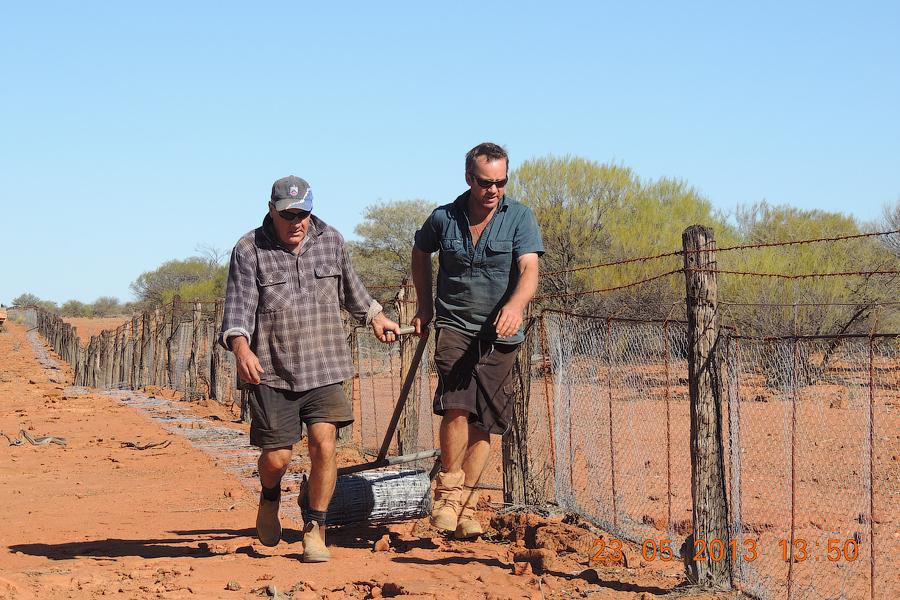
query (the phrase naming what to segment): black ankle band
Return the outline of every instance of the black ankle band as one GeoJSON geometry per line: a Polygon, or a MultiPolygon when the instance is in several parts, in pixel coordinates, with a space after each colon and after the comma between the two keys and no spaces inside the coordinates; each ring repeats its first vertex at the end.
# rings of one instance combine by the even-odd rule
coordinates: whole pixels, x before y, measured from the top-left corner
{"type": "Polygon", "coordinates": [[[276,501],[280,500],[280,492],[281,494],[280,483],[270,489],[262,485],[262,494],[263,498],[269,501],[276,501]]]}
{"type": "Polygon", "coordinates": [[[320,525],[324,525],[326,521],[327,515],[327,511],[318,511],[310,509],[305,510],[307,520],[316,522],[320,525]]]}

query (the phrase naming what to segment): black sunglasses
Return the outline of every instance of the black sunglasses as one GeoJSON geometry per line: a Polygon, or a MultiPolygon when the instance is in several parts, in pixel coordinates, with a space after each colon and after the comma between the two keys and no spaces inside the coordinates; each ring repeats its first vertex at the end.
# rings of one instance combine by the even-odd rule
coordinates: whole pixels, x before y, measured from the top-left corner
{"type": "Polygon", "coordinates": [[[508,177],[498,180],[483,179],[479,177],[473,173],[470,174],[479,186],[484,189],[488,189],[495,185],[500,189],[504,188],[508,182],[508,177]]]}
{"type": "Polygon", "coordinates": [[[305,219],[311,215],[311,211],[301,211],[297,213],[291,212],[287,210],[278,211],[278,215],[284,220],[290,222],[297,220],[301,220],[305,219]]]}

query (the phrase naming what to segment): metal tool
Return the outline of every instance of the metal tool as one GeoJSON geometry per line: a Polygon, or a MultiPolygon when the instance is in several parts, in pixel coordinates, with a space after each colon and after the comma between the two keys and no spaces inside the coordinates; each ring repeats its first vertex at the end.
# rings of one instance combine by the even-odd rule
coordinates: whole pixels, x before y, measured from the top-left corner
{"type": "MultiPolygon", "coordinates": [[[[398,456],[387,456],[391,443],[428,342],[427,330],[419,339],[379,452],[373,461],[339,468],[334,494],[328,508],[326,525],[344,525],[361,522],[380,523],[420,518],[430,514],[432,502],[431,481],[439,466],[437,460],[430,472],[416,469],[393,471],[377,470],[391,466],[404,464],[420,460],[439,457],[440,449],[429,450],[398,456]]],[[[298,500],[302,510],[305,514],[304,501],[307,481],[304,475],[298,500]]],[[[413,325],[400,328],[399,335],[416,333],[413,325]]]]}

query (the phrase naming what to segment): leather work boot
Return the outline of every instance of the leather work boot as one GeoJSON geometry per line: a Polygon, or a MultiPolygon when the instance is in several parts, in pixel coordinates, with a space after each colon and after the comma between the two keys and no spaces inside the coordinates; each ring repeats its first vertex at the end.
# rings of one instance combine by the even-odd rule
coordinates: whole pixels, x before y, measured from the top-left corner
{"type": "Polygon", "coordinates": [[[306,524],[304,528],[302,561],[306,563],[317,563],[329,561],[331,557],[330,553],[326,546],[321,534],[318,522],[311,521],[306,524]]]}
{"type": "Polygon", "coordinates": [[[256,522],[257,536],[259,540],[263,545],[271,547],[276,546],[280,541],[282,530],[278,513],[279,511],[280,501],[273,501],[267,500],[260,494],[259,505],[256,522]]]}
{"type": "Polygon", "coordinates": [[[480,496],[480,492],[468,486],[464,486],[462,498],[463,502],[461,511],[456,529],[454,534],[457,539],[468,539],[478,537],[484,533],[483,529],[479,521],[475,517],[475,510],[480,496]]]}
{"type": "Polygon", "coordinates": [[[465,474],[463,470],[452,472],[439,472],[435,479],[436,485],[434,495],[434,502],[431,515],[431,524],[435,527],[445,531],[452,532],[456,530],[462,502],[463,485],[465,474]]]}

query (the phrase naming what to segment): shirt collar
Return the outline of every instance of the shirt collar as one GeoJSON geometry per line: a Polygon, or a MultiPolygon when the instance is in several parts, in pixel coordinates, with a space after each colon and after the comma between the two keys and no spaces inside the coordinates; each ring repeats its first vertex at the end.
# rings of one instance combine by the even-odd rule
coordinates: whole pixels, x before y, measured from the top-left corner
{"type": "MultiPolygon", "coordinates": [[[[468,200],[472,190],[467,190],[455,199],[454,203],[459,211],[467,214],[468,208],[468,200]]],[[[508,210],[508,195],[504,194],[497,208],[497,212],[508,210]]]]}

